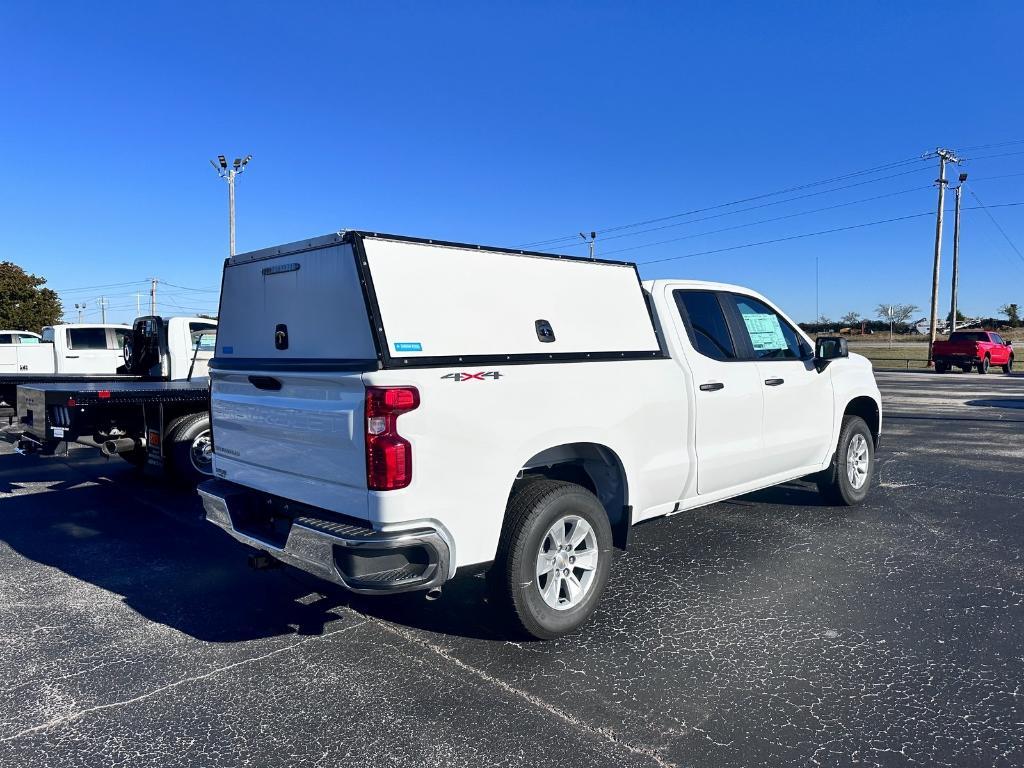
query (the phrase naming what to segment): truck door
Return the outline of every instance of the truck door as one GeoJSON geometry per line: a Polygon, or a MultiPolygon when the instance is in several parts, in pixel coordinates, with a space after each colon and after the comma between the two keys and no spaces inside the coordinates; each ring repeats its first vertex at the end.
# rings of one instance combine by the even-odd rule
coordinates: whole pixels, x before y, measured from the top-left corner
{"type": "Polygon", "coordinates": [[[678,289],[672,293],[688,334],[684,344],[686,360],[692,371],[694,384],[698,494],[708,494],[736,486],[764,476],[762,443],[763,401],[761,380],[756,362],[742,359],[718,294],[714,291],[678,289]]]}
{"type": "Polygon", "coordinates": [[[831,447],[834,401],[830,367],[819,373],[813,363],[813,350],[788,321],[770,306],[756,298],[740,294],[724,294],[722,299],[731,304],[739,321],[736,325],[750,356],[755,359],[764,403],[764,453],[761,469],[766,476],[821,464],[831,447]]]}

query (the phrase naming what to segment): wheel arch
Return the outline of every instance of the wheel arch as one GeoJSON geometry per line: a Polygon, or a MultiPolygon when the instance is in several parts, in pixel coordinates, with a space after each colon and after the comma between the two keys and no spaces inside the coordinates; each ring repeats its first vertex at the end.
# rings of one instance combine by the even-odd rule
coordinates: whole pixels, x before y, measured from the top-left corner
{"type": "Polygon", "coordinates": [[[592,492],[605,510],[612,528],[614,545],[622,550],[627,547],[632,521],[632,510],[629,504],[629,485],[624,465],[616,451],[600,443],[581,441],[552,446],[536,453],[523,463],[511,485],[508,496],[509,500],[531,478],[541,477],[578,484],[592,492]]]}
{"type": "Polygon", "coordinates": [[[851,415],[860,417],[865,421],[871,433],[874,445],[878,446],[880,438],[881,414],[879,403],[873,398],[865,395],[855,397],[848,402],[844,410],[843,416],[851,415]]]}

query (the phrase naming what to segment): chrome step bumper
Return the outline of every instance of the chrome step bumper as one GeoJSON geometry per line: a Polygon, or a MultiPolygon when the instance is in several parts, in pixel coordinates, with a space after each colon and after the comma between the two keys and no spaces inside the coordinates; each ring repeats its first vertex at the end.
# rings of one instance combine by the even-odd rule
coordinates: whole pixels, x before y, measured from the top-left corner
{"type": "Polygon", "coordinates": [[[264,509],[270,496],[223,480],[209,480],[199,485],[197,489],[204,505],[206,519],[221,528],[238,541],[265,552],[279,560],[357,593],[378,594],[430,589],[440,586],[450,578],[451,550],[444,536],[432,526],[392,532],[376,531],[360,521],[348,521],[327,511],[311,510],[309,514],[295,513],[276,531],[272,530],[273,522],[264,509]]]}

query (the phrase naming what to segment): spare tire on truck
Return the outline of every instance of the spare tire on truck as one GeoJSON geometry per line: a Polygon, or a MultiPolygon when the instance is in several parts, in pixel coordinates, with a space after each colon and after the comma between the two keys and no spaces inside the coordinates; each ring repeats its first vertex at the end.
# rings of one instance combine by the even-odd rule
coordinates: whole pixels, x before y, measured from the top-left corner
{"type": "Polygon", "coordinates": [[[186,486],[193,486],[213,476],[212,461],[213,456],[211,431],[209,415],[204,412],[180,417],[171,423],[166,432],[164,456],[172,476],[179,483],[186,486]]]}

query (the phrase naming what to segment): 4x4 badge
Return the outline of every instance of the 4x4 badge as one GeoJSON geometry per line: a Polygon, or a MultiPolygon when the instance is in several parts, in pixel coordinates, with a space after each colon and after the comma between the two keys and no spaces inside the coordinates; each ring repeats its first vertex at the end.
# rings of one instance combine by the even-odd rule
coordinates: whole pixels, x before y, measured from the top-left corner
{"type": "Polygon", "coordinates": [[[499,379],[503,375],[498,371],[488,371],[486,372],[467,373],[469,372],[450,373],[442,376],[441,379],[450,379],[457,382],[476,380],[482,381],[488,378],[495,380],[499,379]]]}

